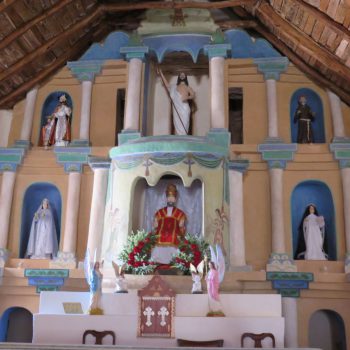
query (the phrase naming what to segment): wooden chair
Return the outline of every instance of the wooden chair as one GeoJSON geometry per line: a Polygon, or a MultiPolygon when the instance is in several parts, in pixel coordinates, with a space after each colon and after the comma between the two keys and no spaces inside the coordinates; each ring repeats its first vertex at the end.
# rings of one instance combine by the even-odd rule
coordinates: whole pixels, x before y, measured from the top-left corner
{"type": "Polygon", "coordinates": [[[223,339],[212,340],[206,341],[196,341],[181,339],[177,339],[177,345],[180,347],[223,347],[224,341],[223,339]]]}
{"type": "Polygon", "coordinates": [[[91,336],[95,337],[95,344],[98,345],[102,345],[102,341],[105,336],[110,335],[111,335],[113,345],[115,345],[116,335],[115,337],[115,332],[110,330],[105,331],[87,330],[86,330],[83,335],[83,344],[85,344],[86,339],[87,335],[93,335],[91,336]]]}
{"type": "Polygon", "coordinates": [[[249,333],[243,333],[241,337],[241,346],[243,349],[244,345],[244,340],[245,338],[249,338],[253,339],[254,343],[254,348],[262,348],[262,340],[269,337],[270,338],[272,339],[272,347],[275,348],[275,338],[273,334],[271,333],[263,333],[259,334],[249,333]]]}

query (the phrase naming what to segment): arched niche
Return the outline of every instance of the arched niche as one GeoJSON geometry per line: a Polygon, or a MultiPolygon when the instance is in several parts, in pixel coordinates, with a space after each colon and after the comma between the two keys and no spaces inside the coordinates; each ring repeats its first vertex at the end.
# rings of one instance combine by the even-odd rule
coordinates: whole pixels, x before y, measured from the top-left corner
{"type": "Polygon", "coordinates": [[[24,308],[20,307],[11,307],[5,310],[0,319],[0,342],[9,342],[28,343],[32,343],[33,323],[33,316],[31,312],[24,308]]]}
{"type": "Polygon", "coordinates": [[[307,98],[307,103],[315,114],[315,120],[311,124],[314,136],[314,143],[325,143],[324,117],[323,112],[323,106],[322,101],[318,94],[312,90],[308,88],[300,88],[294,92],[291,98],[290,105],[290,115],[291,135],[291,139],[293,143],[297,143],[298,123],[294,123],[294,115],[298,105],[299,96],[303,95],[307,98]]]}
{"type": "Polygon", "coordinates": [[[156,186],[149,186],[144,178],[139,178],[134,189],[134,195],[132,207],[132,226],[134,233],[138,229],[144,229],[148,232],[152,231],[154,216],[156,211],[166,206],[166,187],[170,184],[175,184],[177,188],[178,194],[176,206],[183,211],[184,211],[187,217],[186,226],[186,232],[196,235],[203,235],[203,183],[198,179],[194,180],[190,187],[184,187],[183,183],[180,177],[168,174],[161,177],[156,186]]]}
{"type": "MultiPolygon", "coordinates": [[[[47,117],[51,115],[54,111],[56,107],[59,103],[59,99],[63,94],[66,96],[66,100],[67,106],[69,106],[72,110],[73,111],[73,105],[71,96],[66,92],[64,91],[57,91],[50,93],[46,98],[44,103],[42,107],[41,118],[40,123],[39,138],[38,143],[39,145],[41,132],[42,127],[46,124],[47,120],[47,117]]],[[[72,114],[70,118],[70,123],[72,123],[72,119],[73,113],[72,114]]]]}
{"type": "Polygon", "coordinates": [[[311,315],[309,322],[309,347],[316,348],[321,348],[324,350],[346,350],[346,335],[344,322],[341,316],[336,312],[332,310],[318,310],[311,315]]]}
{"type": "Polygon", "coordinates": [[[56,186],[53,185],[53,184],[41,182],[39,183],[35,183],[29,186],[26,191],[24,196],[22,208],[21,228],[20,245],[19,257],[24,259],[26,251],[31,227],[34,214],[37,210],[42,202],[43,198],[48,198],[53,214],[56,228],[58,243],[60,239],[61,225],[61,219],[62,201],[60,193],[56,186]]]}
{"type": "Polygon", "coordinates": [[[330,190],[326,184],[320,181],[314,180],[308,180],[300,183],[295,187],[292,193],[291,200],[292,234],[293,232],[293,256],[296,256],[298,245],[299,226],[302,220],[303,215],[306,208],[310,203],[314,204],[318,210],[318,214],[324,216],[326,227],[325,247],[328,254],[328,260],[336,260],[336,239],[335,220],[333,198],[330,190]]]}

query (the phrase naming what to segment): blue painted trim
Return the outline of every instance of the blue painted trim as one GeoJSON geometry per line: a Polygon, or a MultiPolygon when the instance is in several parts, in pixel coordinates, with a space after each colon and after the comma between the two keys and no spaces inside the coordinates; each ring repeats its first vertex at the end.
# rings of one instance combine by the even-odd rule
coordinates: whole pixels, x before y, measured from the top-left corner
{"type": "Polygon", "coordinates": [[[230,170],[237,171],[241,173],[245,173],[247,170],[250,164],[250,161],[246,159],[240,159],[236,160],[230,160],[228,163],[228,169],[230,170]]]}
{"type": "Polygon", "coordinates": [[[226,58],[228,57],[228,53],[231,49],[231,44],[210,44],[204,46],[204,53],[207,55],[209,59],[211,59],[215,57],[222,57],[226,58]]]}
{"type": "Polygon", "coordinates": [[[69,69],[70,69],[72,73],[80,82],[85,81],[89,81],[93,82],[96,75],[100,73],[102,69],[103,63],[104,65],[104,60],[92,60],[86,61],[88,60],[84,61],[75,61],[67,62],[67,65],[69,69]]]}
{"type": "Polygon", "coordinates": [[[288,144],[284,143],[268,144],[263,143],[265,144],[258,144],[258,150],[259,152],[270,151],[287,151],[296,152],[297,150],[297,144],[295,143],[288,144]]]}
{"type": "Polygon", "coordinates": [[[146,46],[126,46],[120,48],[120,52],[123,54],[125,54],[126,58],[128,61],[133,58],[137,58],[143,61],[144,60],[146,55],[149,51],[149,48],[146,46]]]}
{"type": "Polygon", "coordinates": [[[7,171],[16,172],[17,168],[17,166],[21,164],[25,154],[26,150],[25,148],[19,147],[20,148],[12,147],[10,148],[0,147],[0,172],[5,171],[7,171]]]}
{"type": "Polygon", "coordinates": [[[111,164],[111,159],[107,158],[99,157],[93,157],[89,156],[88,165],[93,169],[101,169],[106,168],[104,169],[109,169],[111,164]]]}
{"type": "Polygon", "coordinates": [[[280,78],[280,74],[286,71],[288,67],[289,63],[289,61],[287,57],[271,57],[267,58],[265,57],[263,58],[255,58],[254,61],[258,68],[258,71],[264,74],[264,78],[265,80],[270,79],[279,80],[280,78]]]}
{"type": "Polygon", "coordinates": [[[163,61],[164,57],[167,53],[183,51],[191,55],[193,62],[197,62],[198,56],[204,46],[211,43],[211,36],[203,34],[167,34],[165,35],[155,35],[144,37],[143,40],[144,45],[148,46],[150,52],[155,54],[159,63],[163,61]]]}

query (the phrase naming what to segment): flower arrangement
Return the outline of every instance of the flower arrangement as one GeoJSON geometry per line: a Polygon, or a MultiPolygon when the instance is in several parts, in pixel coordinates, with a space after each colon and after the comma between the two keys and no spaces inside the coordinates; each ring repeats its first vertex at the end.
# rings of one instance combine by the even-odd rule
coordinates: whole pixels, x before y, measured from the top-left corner
{"type": "Polygon", "coordinates": [[[209,245],[202,237],[198,237],[194,235],[187,233],[184,238],[180,240],[178,252],[174,257],[171,263],[173,267],[174,267],[180,270],[185,274],[190,274],[190,262],[196,267],[206,256],[210,256],[209,245]]]}
{"type": "Polygon", "coordinates": [[[151,258],[151,253],[152,249],[155,245],[157,240],[157,235],[149,233],[144,230],[138,230],[137,232],[132,234],[128,236],[127,242],[125,247],[118,258],[126,264],[125,271],[126,272],[143,275],[146,274],[150,274],[154,272],[158,265],[151,258]]]}

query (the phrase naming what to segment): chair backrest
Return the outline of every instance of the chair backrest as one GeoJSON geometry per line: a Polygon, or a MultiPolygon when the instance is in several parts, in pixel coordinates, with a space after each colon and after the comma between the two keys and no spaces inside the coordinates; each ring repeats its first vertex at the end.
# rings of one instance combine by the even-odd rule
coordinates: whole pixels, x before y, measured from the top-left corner
{"type": "Polygon", "coordinates": [[[249,338],[253,339],[254,343],[254,348],[262,348],[262,340],[269,337],[270,338],[272,339],[272,347],[275,348],[275,338],[273,334],[271,333],[263,333],[259,334],[251,333],[243,333],[241,337],[241,345],[242,349],[244,346],[244,340],[245,338],[249,338]]]}
{"type": "Polygon", "coordinates": [[[177,339],[177,345],[180,347],[223,347],[224,341],[223,339],[212,340],[206,341],[196,341],[181,339],[177,339]]]}
{"type": "Polygon", "coordinates": [[[95,337],[95,344],[98,345],[102,345],[102,340],[105,336],[110,335],[111,335],[113,345],[115,345],[116,335],[115,337],[115,332],[110,330],[102,331],[90,330],[86,330],[83,335],[83,344],[85,344],[87,335],[93,335],[91,336],[95,337]]]}

